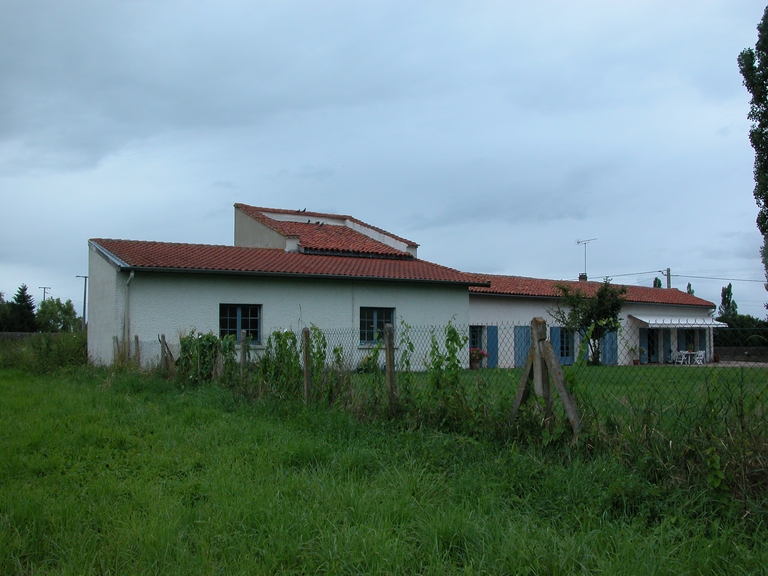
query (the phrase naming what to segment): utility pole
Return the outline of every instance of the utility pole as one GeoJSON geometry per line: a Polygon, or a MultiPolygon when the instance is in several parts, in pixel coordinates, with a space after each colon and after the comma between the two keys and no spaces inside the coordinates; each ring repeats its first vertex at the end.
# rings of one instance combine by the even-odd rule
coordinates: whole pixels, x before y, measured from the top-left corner
{"type": "Polygon", "coordinates": [[[48,289],[49,290],[52,288],[50,287],[44,286],[40,286],[39,289],[43,289],[43,301],[47,300],[46,299],[46,295],[48,289]]]}
{"type": "Polygon", "coordinates": [[[666,276],[666,287],[667,289],[671,289],[671,269],[666,267],[666,271],[662,270],[658,271],[666,276]]]}
{"type": "Polygon", "coordinates": [[[596,240],[598,238],[589,238],[591,239],[579,240],[577,239],[576,244],[584,244],[584,280],[587,280],[587,244],[592,241],[596,240]]]}
{"type": "Polygon", "coordinates": [[[76,278],[83,278],[84,280],[83,306],[83,330],[87,329],[86,328],[86,305],[87,289],[88,275],[77,275],[76,278]]]}

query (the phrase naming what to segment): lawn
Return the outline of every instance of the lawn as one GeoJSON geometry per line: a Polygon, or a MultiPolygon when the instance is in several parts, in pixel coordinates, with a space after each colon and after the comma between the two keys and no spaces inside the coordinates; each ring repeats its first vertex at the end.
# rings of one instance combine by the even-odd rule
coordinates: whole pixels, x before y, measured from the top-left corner
{"type": "Polygon", "coordinates": [[[568,447],[525,449],[514,443],[485,443],[469,437],[352,416],[332,409],[278,401],[245,401],[218,385],[181,389],[171,382],[145,374],[77,369],[37,378],[18,371],[0,370],[0,574],[217,574],[334,573],[467,574],[753,574],[768,571],[768,533],[763,500],[753,501],[748,510],[723,503],[711,489],[652,481],[612,454],[569,451],[568,447]]]}

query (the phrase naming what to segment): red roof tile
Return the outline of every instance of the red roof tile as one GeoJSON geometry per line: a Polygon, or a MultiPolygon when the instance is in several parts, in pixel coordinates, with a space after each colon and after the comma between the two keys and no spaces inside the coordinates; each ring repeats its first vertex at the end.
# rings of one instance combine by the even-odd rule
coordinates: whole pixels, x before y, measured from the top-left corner
{"type": "Polygon", "coordinates": [[[301,246],[310,251],[367,255],[375,255],[389,257],[412,258],[409,253],[389,246],[349,227],[329,224],[318,224],[318,219],[334,219],[353,222],[387,236],[410,247],[417,247],[417,244],[365,223],[350,216],[312,212],[304,212],[256,207],[235,203],[235,207],[252,218],[285,236],[297,236],[301,246]],[[272,218],[268,214],[283,214],[302,219],[306,218],[307,222],[284,221],[272,218]]]}
{"type": "MultiPolygon", "coordinates": [[[[558,297],[562,294],[556,289],[557,285],[564,285],[580,291],[587,296],[594,295],[602,282],[588,281],[566,281],[510,276],[479,274],[473,274],[479,280],[484,280],[491,283],[491,287],[470,287],[470,292],[480,294],[507,295],[538,297],[558,297]]],[[[655,288],[625,285],[627,292],[625,296],[626,302],[697,306],[713,308],[713,303],[676,289],[655,288]]]]}
{"type": "Polygon", "coordinates": [[[305,254],[270,248],[259,248],[105,239],[91,239],[91,243],[106,252],[106,256],[114,260],[118,265],[127,269],[182,272],[211,272],[236,274],[281,275],[329,277],[423,282],[431,282],[473,285],[484,282],[473,275],[418,259],[364,258],[355,257],[305,254]]]}

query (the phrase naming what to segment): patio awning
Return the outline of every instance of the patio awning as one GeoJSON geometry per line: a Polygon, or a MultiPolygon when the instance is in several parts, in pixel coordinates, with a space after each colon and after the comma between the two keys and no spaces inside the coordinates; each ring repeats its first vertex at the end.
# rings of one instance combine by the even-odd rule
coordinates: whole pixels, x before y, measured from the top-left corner
{"type": "Polygon", "coordinates": [[[628,315],[628,317],[640,323],[643,327],[654,328],[696,328],[719,327],[729,327],[726,323],[721,322],[709,317],[705,318],[699,317],[679,317],[675,318],[667,317],[661,317],[655,318],[649,317],[643,318],[632,315],[628,315]]]}

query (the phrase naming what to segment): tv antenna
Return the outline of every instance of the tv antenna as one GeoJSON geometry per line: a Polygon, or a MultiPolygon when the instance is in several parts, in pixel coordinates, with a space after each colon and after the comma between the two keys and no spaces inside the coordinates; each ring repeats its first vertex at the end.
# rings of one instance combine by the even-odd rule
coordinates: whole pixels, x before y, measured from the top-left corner
{"type": "Polygon", "coordinates": [[[587,278],[587,246],[589,242],[597,240],[597,238],[590,238],[581,240],[577,239],[576,242],[578,244],[584,244],[584,280],[588,279],[587,278]]]}

